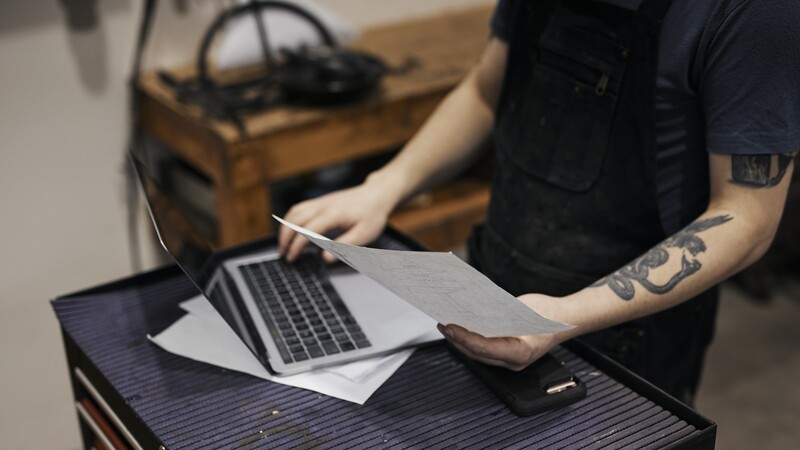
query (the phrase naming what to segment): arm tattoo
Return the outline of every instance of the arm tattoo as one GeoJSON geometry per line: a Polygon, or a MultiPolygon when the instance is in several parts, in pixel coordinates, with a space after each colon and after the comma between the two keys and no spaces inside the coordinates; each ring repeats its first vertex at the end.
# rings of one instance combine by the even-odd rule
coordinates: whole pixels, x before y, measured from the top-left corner
{"type": "Polygon", "coordinates": [[[766,188],[773,187],[780,184],[793,160],[798,152],[770,155],[731,155],[732,169],[732,174],[731,183],[753,188],[766,188]],[[777,160],[777,166],[774,174],[772,173],[773,161],[777,160]]]}
{"type": "Polygon", "coordinates": [[[614,273],[595,283],[589,287],[600,287],[606,285],[623,300],[632,300],[635,294],[634,280],[648,291],[659,295],[668,293],[684,279],[699,271],[702,266],[696,257],[707,250],[705,243],[697,234],[732,220],[729,215],[722,215],[694,222],[679,232],[660,243],[643,255],[614,273]],[[667,249],[672,247],[682,250],[681,269],[676,273],[663,285],[656,284],[648,279],[651,270],[656,269],[666,264],[670,257],[667,249]]]}

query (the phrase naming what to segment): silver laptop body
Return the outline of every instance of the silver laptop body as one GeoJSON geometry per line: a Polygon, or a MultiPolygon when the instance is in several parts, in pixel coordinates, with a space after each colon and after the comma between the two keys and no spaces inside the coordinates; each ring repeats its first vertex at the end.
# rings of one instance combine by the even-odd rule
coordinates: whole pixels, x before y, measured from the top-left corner
{"type": "Polygon", "coordinates": [[[142,155],[128,154],[133,165],[153,223],[162,245],[263,365],[279,375],[291,374],[379,355],[402,348],[440,339],[433,320],[375,282],[343,265],[327,267],[316,252],[305,252],[298,264],[288,264],[280,259],[276,246],[255,252],[224,256],[202,237],[193,232],[183,216],[165,194],[142,155]]]}

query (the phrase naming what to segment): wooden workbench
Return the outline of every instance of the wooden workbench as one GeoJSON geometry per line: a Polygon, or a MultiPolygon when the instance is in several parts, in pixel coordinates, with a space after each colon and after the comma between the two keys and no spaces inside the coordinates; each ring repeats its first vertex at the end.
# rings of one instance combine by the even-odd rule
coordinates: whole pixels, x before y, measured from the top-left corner
{"type": "MultiPolygon", "coordinates": [[[[383,81],[380,91],[358,102],[343,106],[318,109],[303,107],[281,107],[247,117],[243,134],[234,124],[208,119],[199,108],[176,101],[172,91],[160,82],[156,74],[146,74],[141,81],[141,122],[144,129],[178,157],[211,181],[214,195],[219,245],[228,247],[272,232],[270,189],[274,182],[314,171],[329,165],[398,149],[411,137],[446,94],[459,82],[478,57],[487,39],[490,9],[480,8],[367,30],[354,46],[378,55],[391,66],[399,66],[410,60],[415,62],[414,68],[402,74],[387,76],[383,81]]],[[[436,247],[446,246],[447,242],[432,242],[431,226],[444,225],[439,233],[451,240],[462,239],[471,224],[482,219],[488,197],[488,188],[463,189],[465,195],[451,196],[444,208],[407,212],[393,218],[400,228],[417,235],[426,233],[430,238],[424,240],[436,247]]]]}

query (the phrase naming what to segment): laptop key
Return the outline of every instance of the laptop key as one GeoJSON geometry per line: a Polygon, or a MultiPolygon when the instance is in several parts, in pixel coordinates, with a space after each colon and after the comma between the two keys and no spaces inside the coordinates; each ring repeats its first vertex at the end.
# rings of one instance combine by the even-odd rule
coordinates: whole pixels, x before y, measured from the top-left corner
{"type": "Polygon", "coordinates": [[[281,302],[277,299],[271,297],[266,300],[266,302],[270,309],[274,311],[282,309],[280,307],[281,302]]]}
{"type": "Polygon", "coordinates": [[[352,343],[348,341],[349,342],[341,343],[340,346],[342,350],[343,351],[350,351],[355,349],[355,347],[352,343]]]}
{"type": "Polygon", "coordinates": [[[324,349],[326,354],[330,355],[335,354],[341,352],[335,342],[331,341],[324,341],[322,342],[322,346],[324,349]]]}
{"type": "Polygon", "coordinates": [[[304,361],[309,359],[308,355],[304,352],[300,353],[293,353],[292,355],[295,361],[299,362],[300,361],[304,361]]]}
{"type": "Polygon", "coordinates": [[[360,327],[355,326],[349,326],[345,329],[347,329],[348,333],[352,336],[356,334],[360,334],[362,332],[361,331],[360,327]]]}
{"type": "Polygon", "coordinates": [[[299,330],[299,336],[304,339],[306,338],[313,337],[313,333],[309,330],[308,329],[304,330],[299,330]]]}
{"type": "Polygon", "coordinates": [[[348,327],[356,324],[354,320],[351,316],[343,316],[342,319],[343,324],[348,327]]]}
{"type": "Polygon", "coordinates": [[[355,343],[358,348],[362,348],[369,347],[371,344],[363,333],[358,332],[356,333],[352,333],[351,336],[355,343]]]}
{"type": "Polygon", "coordinates": [[[285,337],[296,336],[297,334],[294,329],[290,327],[291,328],[281,329],[281,335],[283,335],[285,337]]]}
{"type": "Polygon", "coordinates": [[[325,355],[322,350],[319,346],[311,346],[307,348],[308,354],[309,354],[311,358],[315,358],[320,357],[325,355]]]}

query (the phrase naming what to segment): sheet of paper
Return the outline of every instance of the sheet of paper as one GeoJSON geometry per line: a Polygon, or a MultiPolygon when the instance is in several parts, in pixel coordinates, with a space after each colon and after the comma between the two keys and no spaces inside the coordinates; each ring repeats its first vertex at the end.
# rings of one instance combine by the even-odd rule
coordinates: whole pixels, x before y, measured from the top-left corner
{"type": "Polygon", "coordinates": [[[451,253],[421,252],[373,249],[336,242],[273,215],[276,220],[298,232],[323,249],[328,251],[354,269],[374,280],[442,324],[456,324],[487,337],[508,336],[519,336],[554,332],[572,328],[572,326],[544,318],[502,289],[478,271],[451,253]]]}
{"type": "Polygon", "coordinates": [[[294,375],[277,377],[269,373],[258,361],[213,308],[205,298],[197,297],[181,304],[181,308],[189,312],[161,333],[153,337],[147,336],[151,341],[168,352],[209,364],[244,373],[274,382],[310,390],[362,405],[413,353],[413,349],[402,350],[387,356],[371,358],[347,364],[294,375]]]}

